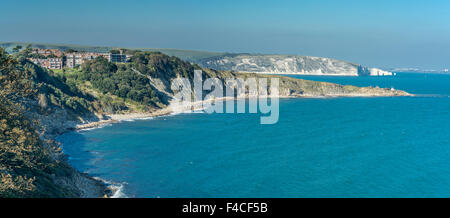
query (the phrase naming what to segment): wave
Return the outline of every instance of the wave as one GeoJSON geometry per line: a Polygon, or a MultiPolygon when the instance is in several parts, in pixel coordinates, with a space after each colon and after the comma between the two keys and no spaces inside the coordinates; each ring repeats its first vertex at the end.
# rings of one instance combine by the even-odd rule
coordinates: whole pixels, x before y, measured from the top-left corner
{"type": "Polygon", "coordinates": [[[124,184],[119,184],[121,185],[111,185],[110,189],[113,191],[113,196],[112,194],[111,198],[128,198],[128,196],[124,193],[123,189],[124,191],[124,184]]]}
{"type": "Polygon", "coordinates": [[[107,188],[111,190],[112,192],[112,196],[111,194],[110,198],[129,198],[129,196],[125,194],[124,190],[127,183],[123,182],[124,183],[117,183],[107,180],[97,177],[93,177],[96,179],[101,181],[107,185],[107,188]]]}
{"type": "Polygon", "coordinates": [[[110,123],[106,124],[102,124],[94,127],[82,129],[77,130],[77,132],[88,131],[89,131],[102,128],[107,127],[113,125],[110,123]]]}
{"type": "Polygon", "coordinates": [[[120,120],[119,123],[122,122],[132,122],[138,120],[150,120],[155,118],[153,117],[142,117],[138,118],[132,118],[120,120]]]}
{"type": "Polygon", "coordinates": [[[198,114],[207,113],[202,109],[198,110],[193,110],[184,112],[184,113],[188,113],[189,115],[189,113],[198,114]]]}
{"type": "Polygon", "coordinates": [[[155,118],[153,117],[146,117],[142,118],[137,118],[137,120],[150,120],[155,118]]]}
{"type": "Polygon", "coordinates": [[[123,120],[118,121],[120,122],[131,122],[136,120],[134,119],[125,119],[123,120]]]}

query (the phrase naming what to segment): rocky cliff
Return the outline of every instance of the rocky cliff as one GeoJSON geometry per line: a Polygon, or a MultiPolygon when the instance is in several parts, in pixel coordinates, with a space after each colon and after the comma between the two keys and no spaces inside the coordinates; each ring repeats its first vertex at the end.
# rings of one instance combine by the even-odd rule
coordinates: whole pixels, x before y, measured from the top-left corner
{"type": "Polygon", "coordinates": [[[44,69],[28,61],[24,52],[10,55],[0,48],[0,122],[0,197],[100,197],[108,193],[103,183],[77,171],[67,164],[65,157],[58,145],[53,139],[57,135],[74,129],[81,125],[105,122],[114,122],[115,117],[136,114],[140,116],[150,116],[170,113],[169,104],[175,93],[169,86],[172,79],[182,77],[192,81],[195,70],[203,70],[203,78],[217,78],[221,81],[231,78],[239,78],[246,79],[250,77],[257,79],[277,77],[280,82],[280,97],[365,96],[409,96],[406,92],[388,89],[369,87],[364,88],[278,76],[215,70],[201,67],[175,57],[170,57],[158,52],[136,52],[130,63],[118,64],[111,63],[102,57],[86,62],[81,68],[56,71],[44,69]]]}
{"type": "MultiPolygon", "coordinates": [[[[218,70],[273,74],[333,75],[352,76],[382,76],[391,75],[394,73],[376,68],[371,68],[348,62],[329,58],[292,55],[268,55],[248,54],[213,52],[188,50],[143,48],[142,51],[158,51],[170,56],[175,56],[184,61],[197,64],[203,67],[218,70]]],[[[36,48],[59,49],[63,51],[69,49],[73,49],[78,51],[95,52],[106,52],[118,48],[112,47],[86,46],[74,45],[47,44],[39,43],[31,43],[32,47],[36,48]]],[[[25,47],[28,43],[8,42],[10,43],[0,43],[0,47],[4,47],[6,51],[12,51],[13,48],[18,45],[25,47]]],[[[125,49],[131,52],[133,49],[125,49]]]]}
{"type": "Polygon", "coordinates": [[[277,55],[261,55],[239,54],[229,54],[227,55],[223,55],[201,59],[195,62],[204,67],[219,70],[229,70],[241,72],[246,72],[272,74],[292,74],[315,75],[330,75],[353,76],[381,76],[392,75],[392,73],[375,68],[370,68],[348,62],[327,58],[303,56],[277,55]]]}

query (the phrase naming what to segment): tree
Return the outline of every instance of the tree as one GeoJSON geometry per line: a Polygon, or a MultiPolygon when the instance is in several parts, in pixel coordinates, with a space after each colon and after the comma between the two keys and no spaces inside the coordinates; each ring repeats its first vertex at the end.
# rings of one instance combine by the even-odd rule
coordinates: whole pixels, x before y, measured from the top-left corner
{"type": "Polygon", "coordinates": [[[25,49],[22,50],[22,54],[26,57],[29,57],[32,52],[32,45],[30,44],[28,44],[25,49]]]}
{"type": "Polygon", "coordinates": [[[19,52],[22,48],[22,46],[20,45],[18,45],[12,49],[14,53],[15,53],[19,52]]]}
{"type": "Polygon", "coordinates": [[[110,53],[113,54],[119,54],[120,52],[120,50],[116,49],[110,50],[110,53]]]}
{"type": "Polygon", "coordinates": [[[78,52],[76,50],[69,48],[71,49],[68,49],[64,52],[67,53],[73,53],[78,52]]]}

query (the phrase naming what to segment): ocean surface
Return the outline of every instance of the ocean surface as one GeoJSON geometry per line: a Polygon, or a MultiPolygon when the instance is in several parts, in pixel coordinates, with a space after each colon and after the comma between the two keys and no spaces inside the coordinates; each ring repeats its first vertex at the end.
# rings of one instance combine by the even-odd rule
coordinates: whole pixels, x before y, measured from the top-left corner
{"type": "Polygon", "coordinates": [[[63,144],[63,151],[69,155],[69,162],[79,170],[109,181],[121,190],[116,195],[122,197],[450,197],[450,75],[400,73],[394,77],[344,77],[294,76],[298,78],[363,86],[375,86],[399,89],[420,95],[416,97],[289,99],[281,99],[279,122],[274,125],[259,125],[260,114],[218,114],[192,113],[119,123],[91,130],[67,133],[58,138],[63,144]]]}

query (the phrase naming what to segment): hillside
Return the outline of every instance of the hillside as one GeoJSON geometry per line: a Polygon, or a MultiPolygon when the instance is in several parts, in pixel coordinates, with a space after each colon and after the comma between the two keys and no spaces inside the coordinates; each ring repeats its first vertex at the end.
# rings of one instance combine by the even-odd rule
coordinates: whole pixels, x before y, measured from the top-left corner
{"type": "MultiPolygon", "coordinates": [[[[60,44],[38,43],[9,42],[1,43],[0,41],[0,47],[5,49],[8,52],[12,52],[13,47],[20,46],[25,47],[29,44],[31,44],[33,48],[50,49],[58,49],[64,51],[71,49],[78,51],[85,52],[107,52],[114,49],[117,49],[117,47],[107,46],[86,46],[80,45],[60,44]]],[[[156,48],[125,48],[123,49],[133,50],[146,51],[161,52],[167,55],[171,56],[175,56],[185,61],[191,62],[195,62],[202,59],[207,58],[218,56],[225,55],[225,53],[218,52],[214,52],[200,51],[191,50],[156,48]]]]}
{"type": "MultiPolygon", "coordinates": [[[[28,99],[23,105],[27,110],[27,114],[42,122],[43,131],[48,135],[56,135],[68,130],[76,128],[76,125],[109,120],[116,114],[145,113],[153,113],[167,107],[174,94],[170,87],[170,81],[175,78],[180,77],[188,78],[192,81],[195,69],[202,69],[205,78],[216,77],[220,79],[242,77],[272,77],[268,75],[252,74],[208,69],[158,52],[135,52],[131,62],[123,64],[113,64],[104,59],[100,58],[85,63],[79,68],[50,71],[40,67],[26,60],[23,54],[14,54],[19,69],[28,73],[37,93],[35,99],[28,99]]],[[[399,91],[376,88],[360,88],[352,86],[343,86],[335,84],[294,79],[287,77],[280,77],[280,97],[350,96],[388,96],[405,95],[406,93],[399,91]]]]}
{"type": "MultiPolygon", "coordinates": [[[[83,64],[80,68],[66,69],[55,71],[44,69],[28,61],[25,56],[27,54],[21,52],[10,55],[0,48],[0,126],[2,133],[0,137],[0,170],[1,176],[0,197],[100,197],[107,193],[102,183],[76,171],[67,164],[59,146],[53,139],[57,135],[74,129],[79,125],[102,121],[111,121],[113,116],[122,114],[143,113],[147,115],[167,109],[175,93],[170,88],[170,81],[181,76],[192,81],[195,69],[203,69],[205,78],[213,77],[222,80],[227,78],[278,77],[270,75],[262,75],[207,69],[158,52],[136,52],[130,63],[114,64],[103,58],[98,58],[83,64]]],[[[405,92],[378,88],[362,88],[322,82],[316,82],[279,76],[280,82],[280,97],[356,96],[398,96],[409,95],[405,92]]]]}
{"type": "Polygon", "coordinates": [[[48,89],[55,91],[62,91],[51,85],[61,85],[53,78],[34,70],[33,66],[10,56],[0,49],[0,132],[0,197],[46,197],[97,197],[106,194],[104,185],[100,182],[77,172],[65,162],[65,158],[58,145],[53,140],[42,138],[39,120],[27,115],[31,112],[34,114],[47,113],[44,106],[42,110],[30,109],[36,105],[32,102],[39,102],[43,107],[42,93],[48,89]]]}
{"type": "MultiPolygon", "coordinates": [[[[392,75],[392,72],[385,71],[377,68],[371,68],[348,62],[329,58],[316,57],[292,55],[270,55],[227,53],[172,49],[142,48],[137,49],[128,48],[126,49],[133,50],[161,52],[170,56],[175,56],[185,61],[197,64],[203,67],[218,70],[272,74],[293,74],[316,75],[331,75],[354,76],[378,76],[392,75]]],[[[46,48],[59,49],[63,51],[70,49],[79,51],[106,52],[117,48],[111,47],[87,46],[56,44],[52,44],[32,43],[33,47],[40,48],[46,48]]],[[[0,47],[4,48],[10,52],[15,46],[20,45],[25,47],[27,43],[18,43],[13,42],[9,43],[0,43],[0,47]]]]}

